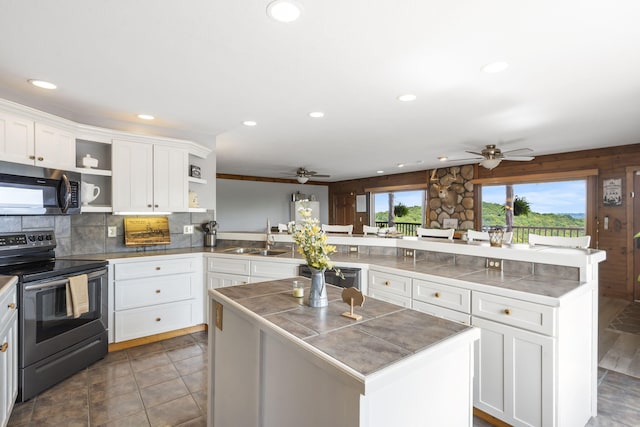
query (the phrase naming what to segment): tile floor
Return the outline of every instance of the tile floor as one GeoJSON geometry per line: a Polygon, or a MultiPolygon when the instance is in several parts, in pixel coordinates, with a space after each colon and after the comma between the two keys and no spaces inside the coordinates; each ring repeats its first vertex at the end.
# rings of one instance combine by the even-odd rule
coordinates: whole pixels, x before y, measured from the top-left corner
{"type": "Polygon", "coordinates": [[[27,402],[16,405],[7,426],[67,426],[71,427],[94,426],[128,426],[132,427],[153,426],[206,426],[207,332],[200,332],[163,341],[110,353],[103,359],[27,402]]]}
{"type": "MultiPolygon", "coordinates": [[[[155,426],[206,426],[207,335],[204,331],[193,334],[112,353],[100,361],[33,399],[15,406],[8,426],[128,426],[132,427],[155,426]]],[[[624,301],[602,298],[600,312],[600,355],[599,416],[589,422],[588,426],[600,427],[611,426],[640,426],[640,365],[632,361],[640,357],[640,341],[629,344],[630,334],[614,332],[606,327],[629,303],[624,301]]],[[[489,423],[474,417],[473,427],[487,427],[489,423]]]]}

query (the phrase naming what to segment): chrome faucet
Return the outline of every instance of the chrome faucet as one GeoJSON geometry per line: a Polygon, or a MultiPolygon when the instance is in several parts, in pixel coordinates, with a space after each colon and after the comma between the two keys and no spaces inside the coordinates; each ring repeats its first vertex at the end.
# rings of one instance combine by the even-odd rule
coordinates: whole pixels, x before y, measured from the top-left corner
{"type": "Polygon", "coordinates": [[[273,236],[271,233],[271,226],[269,218],[267,218],[267,227],[265,243],[265,249],[268,250],[272,247],[271,246],[274,242],[273,236]]]}

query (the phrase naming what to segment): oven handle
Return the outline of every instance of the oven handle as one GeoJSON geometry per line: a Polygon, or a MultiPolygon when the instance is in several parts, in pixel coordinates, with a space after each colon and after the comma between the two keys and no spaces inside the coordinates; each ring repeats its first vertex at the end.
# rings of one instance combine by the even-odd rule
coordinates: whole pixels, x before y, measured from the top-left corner
{"type": "MultiPolygon", "coordinates": [[[[24,287],[25,291],[39,290],[47,288],[55,287],[59,287],[63,285],[67,286],[65,285],[70,281],[67,279],[59,279],[61,280],[47,281],[41,282],[38,284],[28,285],[24,287]]],[[[102,269],[88,274],[88,280],[90,280],[103,275],[107,274],[107,269],[102,269]]]]}

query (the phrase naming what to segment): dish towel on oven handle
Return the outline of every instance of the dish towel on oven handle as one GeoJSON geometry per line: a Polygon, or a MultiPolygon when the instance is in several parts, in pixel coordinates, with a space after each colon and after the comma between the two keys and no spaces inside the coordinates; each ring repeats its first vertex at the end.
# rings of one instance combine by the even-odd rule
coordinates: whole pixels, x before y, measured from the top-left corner
{"type": "Polygon", "coordinates": [[[85,274],[70,277],[66,286],[66,298],[67,302],[66,306],[67,312],[67,316],[77,318],[83,314],[89,312],[88,281],[88,276],[85,274]]]}

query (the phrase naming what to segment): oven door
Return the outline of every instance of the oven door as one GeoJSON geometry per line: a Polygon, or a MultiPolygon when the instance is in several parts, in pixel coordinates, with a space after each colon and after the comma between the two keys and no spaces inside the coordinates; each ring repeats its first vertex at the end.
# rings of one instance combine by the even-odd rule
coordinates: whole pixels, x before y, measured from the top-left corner
{"type": "Polygon", "coordinates": [[[20,333],[22,340],[20,347],[20,367],[22,368],[41,360],[86,339],[104,332],[107,327],[107,269],[101,269],[88,273],[88,293],[89,311],[76,318],[67,315],[66,294],[66,286],[69,280],[65,277],[58,277],[35,282],[24,283],[21,290],[20,333]]]}

